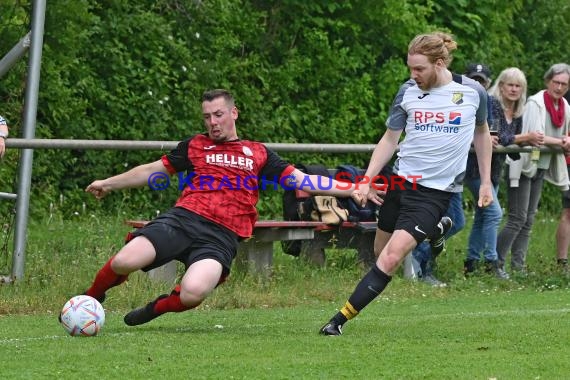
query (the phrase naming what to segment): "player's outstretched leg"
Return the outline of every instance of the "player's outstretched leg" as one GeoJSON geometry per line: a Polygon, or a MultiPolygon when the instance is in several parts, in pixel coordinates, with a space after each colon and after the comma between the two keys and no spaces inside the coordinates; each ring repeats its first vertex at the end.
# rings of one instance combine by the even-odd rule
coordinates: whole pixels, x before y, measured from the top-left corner
{"type": "Polygon", "coordinates": [[[112,256],[107,262],[97,273],[91,287],[86,290],[83,294],[90,296],[96,299],[101,303],[105,302],[106,295],[106,291],[111,288],[119,285],[126,281],[129,275],[118,274],[112,269],[111,264],[115,257],[116,256],[112,256]]]}
{"type": "Polygon", "coordinates": [[[386,274],[374,264],[370,270],[357,285],[354,291],[340,311],[335,314],[319,331],[320,334],[328,336],[338,336],[342,334],[342,328],[343,324],[357,316],[362,309],[376,298],[385,288],[391,280],[392,277],[386,274]]]}
{"type": "Polygon", "coordinates": [[[161,300],[168,298],[170,296],[163,294],[153,301],[142,307],[133,310],[124,316],[124,322],[129,326],[134,326],[143,324],[149,322],[154,319],[158,317],[163,314],[156,311],[156,304],[161,300]]]}
{"type": "Polygon", "coordinates": [[[124,320],[125,324],[132,326],[140,325],[146,323],[147,323],[165,313],[170,312],[180,312],[194,308],[199,305],[195,305],[190,307],[183,304],[180,299],[180,285],[177,285],[169,295],[163,294],[143,307],[135,309],[125,315],[124,320]]]}

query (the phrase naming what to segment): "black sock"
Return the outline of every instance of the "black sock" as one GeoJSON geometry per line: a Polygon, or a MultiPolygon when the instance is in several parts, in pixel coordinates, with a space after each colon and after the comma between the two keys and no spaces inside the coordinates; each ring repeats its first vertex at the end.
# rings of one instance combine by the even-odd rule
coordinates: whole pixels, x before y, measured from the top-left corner
{"type": "Polygon", "coordinates": [[[385,288],[392,278],[374,265],[358,284],[343,308],[332,318],[334,322],[341,325],[353,318],[365,307],[377,297],[385,288]]]}

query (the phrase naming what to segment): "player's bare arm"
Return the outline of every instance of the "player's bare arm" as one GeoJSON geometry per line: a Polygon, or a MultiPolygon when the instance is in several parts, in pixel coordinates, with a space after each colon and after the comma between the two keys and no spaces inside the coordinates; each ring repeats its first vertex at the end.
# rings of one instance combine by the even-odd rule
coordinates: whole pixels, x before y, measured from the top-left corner
{"type": "MultiPolygon", "coordinates": [[[[398,145],[402,130],[397,130],[387,129],[386,131],[376,146],[371,157],[365,176],[366,178],[370,179],[375,177],[389,161],[392,157],[398,145]]],[[[384,190],[374,189],[371,191],[371,183],[360,183],[351,195],[353,199],[363,207],[365,206],[367,201],[369,200],[378,205],[382,205],[382,198],[385,194],[384,190]]]]}
{"type": "Polygon", "coordinates": [[[493,201],[492,183],[490,178],[492,149],[492,145],[488,125],[485,121],[484,125],[480,125],[475,128],[474,137],[474,147],[476,152],[481,182],[479,192],[478,207],[488,207],[493,201]]]}
{"type": "Polygon", "coordinates": [[[335,179],[314,175],[309,175],[296,168],[287,178],[286,185],[301,190],[305,191],[310,194],[324,194],[342,197],[349,197],[355,188],[355,184],[336,181],[335,179]]]}
{"type": "Polygon", "coordinates": [[[141,187],[147,185],[149,176],[154,173],[159,172],[169,174],[161,159],[153,162],[141,165],[121,174],[102,180],[97,180],[93,182],[87,187],[85,191],[93,194],[97,199],[101,199],[111,191],[129,188],[141,187]]]}

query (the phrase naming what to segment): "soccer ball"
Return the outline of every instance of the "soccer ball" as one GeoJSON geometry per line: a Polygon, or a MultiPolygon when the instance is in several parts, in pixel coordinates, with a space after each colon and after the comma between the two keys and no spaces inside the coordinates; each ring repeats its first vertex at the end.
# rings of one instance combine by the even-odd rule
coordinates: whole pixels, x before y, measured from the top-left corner
{"type": "Polygon", "coordinates": [[[71,336],[95,336],[103,326],[105,321],[105,313],[103,307],[95,298],[85,295],[79,295],[71,298],[64,306],[61,312],[61,316],[60,320],[63,327],[71,336]]]}

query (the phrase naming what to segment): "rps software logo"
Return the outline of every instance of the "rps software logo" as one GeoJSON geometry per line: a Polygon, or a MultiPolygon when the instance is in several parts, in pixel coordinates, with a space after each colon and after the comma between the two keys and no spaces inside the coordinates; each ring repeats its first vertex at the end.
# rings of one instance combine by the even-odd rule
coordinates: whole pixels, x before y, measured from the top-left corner
{"type": "Polygon", "coordinates": [[[459,112],[455,112],[453,111],[449,113],[449,124],[452,125],[461,125],[461,118],[462,114],[459,112]]]}
{"type": "Polygon", "coordinates": [[[414,129],[422,132],[435,133],[458,133],[461,122],[462,113],[457,111],[443,112],[435,112],[418,110],[414,112],[414,129]]]}

